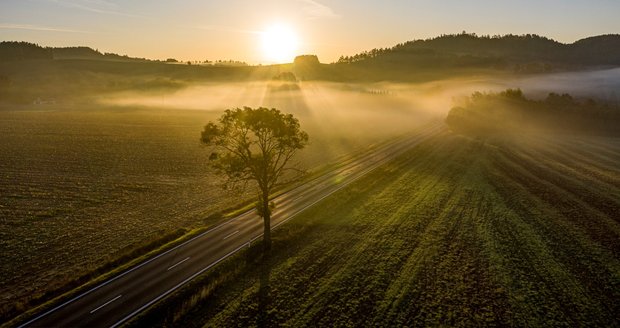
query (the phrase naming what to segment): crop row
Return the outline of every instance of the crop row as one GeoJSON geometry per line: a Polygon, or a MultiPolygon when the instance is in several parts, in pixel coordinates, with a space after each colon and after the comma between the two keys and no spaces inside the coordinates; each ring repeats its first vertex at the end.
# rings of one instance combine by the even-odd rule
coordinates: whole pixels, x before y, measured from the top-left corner
{"type": "Polygon", "coordinates": [[[604,143],[600,140],[575,144],[564,144],[554,140],[533,144],[523,141],[493,144],[446,135],[431,140],[289,222],[274,233],[274,252],[270,259],[256,260],[258,250],[252,248],[208,273],[136,321],[134,325],[162,323],[168,326],[252,326],[264,324],[298,326],[421,326],[435,325],[466,326],[528,325],[553,326],[615,326],[620,274],[620,259],[618,255],[619,225],[611,211],[618,208],[617,172],[606,159],[618,157],[614,143],[600,157],[580,155],[588,152],[597,153],[604,143]],[[559,160],[571,153],[574,161],[559,160]]]}

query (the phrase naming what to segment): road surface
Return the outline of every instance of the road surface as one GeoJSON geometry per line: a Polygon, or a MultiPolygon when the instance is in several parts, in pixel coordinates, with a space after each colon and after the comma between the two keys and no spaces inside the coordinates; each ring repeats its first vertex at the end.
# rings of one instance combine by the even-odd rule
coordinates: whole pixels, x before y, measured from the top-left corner
{"type": "MultiPolygon", "coordinates": [[[[19,327],[117,327],[194,278],[262,236],[263,226],[262,219],[253,211],[248,211],[217,226],[193,238],[186,242],[140,264],[45,312],[37,315],[19,327]]],[[[334,169],[275,198],[276,207],[272,217],[272,229],[284,223],[299,213],[419,143],[427,137],[439,130],[439,125],[432,125],[422,129],[414,134],[380,146],[356,157],[346,159],[334,169]]]]}

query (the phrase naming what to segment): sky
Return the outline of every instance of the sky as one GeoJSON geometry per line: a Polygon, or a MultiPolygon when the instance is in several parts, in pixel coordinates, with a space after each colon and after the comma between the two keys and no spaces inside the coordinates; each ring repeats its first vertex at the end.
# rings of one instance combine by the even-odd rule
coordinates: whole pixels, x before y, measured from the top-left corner
{"type": "Polygon", "coordinates": [[[620,32],[620,0],[402,0],[260,0],[195,0],[183,1],[159,0],[0,0],[0,40],[33,42],[43,46],[88,46],[100,51],[153,59],[175,58],[181,60],[240,60],[252,64],[290,61],[288,53],[318,55],[320,60],[327,63],[335,61],[342,55],[350,55],[373,48],[388,47],[413,39],[421,39],[465,31],[479,35],[514,34],[538,34],[566,43],[590,36],[620,32]],[[270,41],[265,41],[265,31],[274,31],[274,26],[282,32],[271,35],[270,41]],[[294,42],[289,48],[277,43],[294,42]],[[266,50],[267,45],[277,50],[266,50]]]}

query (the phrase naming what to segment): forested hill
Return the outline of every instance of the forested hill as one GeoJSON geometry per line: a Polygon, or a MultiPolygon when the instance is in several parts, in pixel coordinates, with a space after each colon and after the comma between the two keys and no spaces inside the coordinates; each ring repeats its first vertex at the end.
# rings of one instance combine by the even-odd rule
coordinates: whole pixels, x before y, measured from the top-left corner
{"type": "Polygon", "coordinates": [[[0,42],[0,61],[21,60],[53,59],[51,51],[47,48],[43,48],[38,45],[26,42],[2,41],[4,42],[0,42]]]}
{"type": "Polygon", "coordinates": [[[147,61],[143,58],[135,58],[124,55],[123,56],[112,53],[102,53],[97,50],[87,47],[42,47],[36,44],[26,42],[4,41],[0,43],[0,61],[29,60],[76,59],[112,60],[137,61],[147,61]]]}
{"type": "Polygon", "coordinates": [[[391,48],[375,49],[351,56],[342,56],[337,63],[368,65],[376,65],[389,66],[393,65],[422,66],[458,66],[489,67],[496,68],[535,69],[544,70],[556,67],[563,68],[589,66],[620,65],[620,34],[604,35],[586,38],[570,44],[564,44],[548,38],[536,35],[530,35],[478,36],[474,34],[462,33],[461,34],[445,35],[431,39],[411,41],[399,44],[391,48]]]}

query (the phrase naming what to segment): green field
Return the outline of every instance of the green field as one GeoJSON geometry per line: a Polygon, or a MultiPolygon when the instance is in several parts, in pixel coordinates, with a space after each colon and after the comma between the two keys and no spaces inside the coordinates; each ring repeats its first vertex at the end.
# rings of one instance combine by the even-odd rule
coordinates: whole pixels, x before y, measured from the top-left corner
{"type": "Polygon", "coordinates": [[[256,246],[240,253],[186,286],[133,322],[133,326],[236,326],[240,327],[268,325],[309,326],[618,326],[620,290],[620,140],[616,138],[542,137],[488,142],[460,137],[446,131],[378,169],[280,227],[273,233],[274,249],[270,259],[257,259],[261,248],[256,246]]]}

